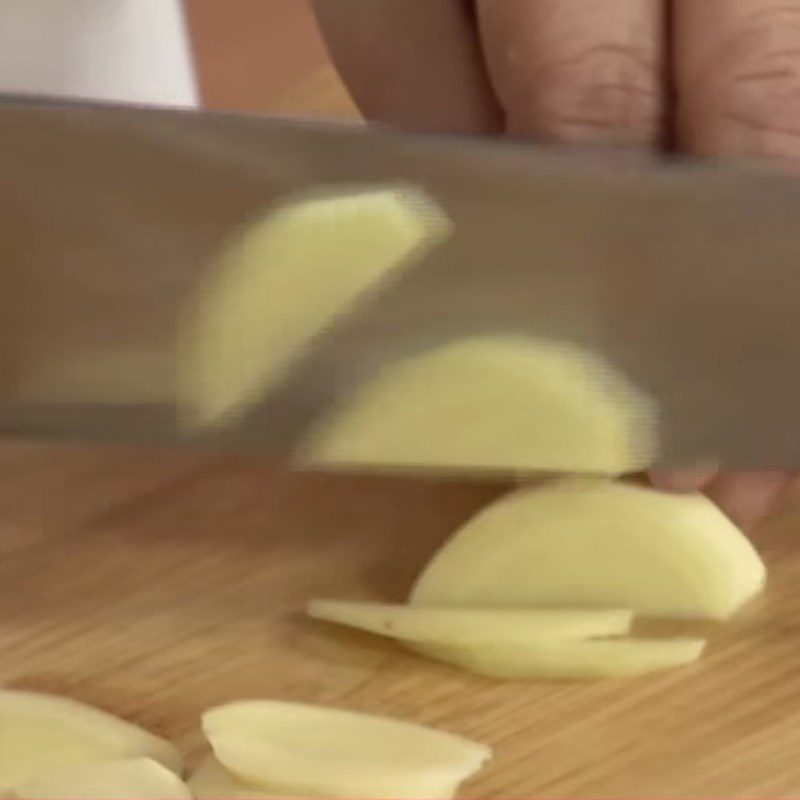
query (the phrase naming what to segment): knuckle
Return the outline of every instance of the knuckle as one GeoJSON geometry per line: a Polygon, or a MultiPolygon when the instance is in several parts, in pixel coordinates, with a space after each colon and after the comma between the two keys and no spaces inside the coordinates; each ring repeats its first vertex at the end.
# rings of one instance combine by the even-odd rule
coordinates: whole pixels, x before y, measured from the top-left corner
{"type": "Polygon", "coordinates": [[[742,133],[747,155],[780,156],[788,149],[800,154],[800,10],[779,5],[766,8],[748,18],[737,34],[724,43],[712,57],[696,84],[691,112],[699,118],[699,124],[733,126],[742,133]]]}
{"type": "Polygon", "coordinates": [[[543,65],[532,84],[533,96],[528,99],[539,135],[548,140],[571,144],[593,144],[614,145],[651,144],[659,135],[663,113],[660,76],[651,56],[625,47],[599,47],[584,52],[576,57],[543,65]]]}

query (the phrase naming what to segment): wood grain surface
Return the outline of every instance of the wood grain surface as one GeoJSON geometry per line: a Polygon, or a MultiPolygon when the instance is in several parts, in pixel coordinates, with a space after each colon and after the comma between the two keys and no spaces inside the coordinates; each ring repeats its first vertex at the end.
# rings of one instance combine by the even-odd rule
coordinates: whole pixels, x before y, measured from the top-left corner
{"type": "MultiPolygon", "coordinates": [[[[713,630],[709,655],[695,667],[641,680],[591,683],[502,683],[474,677],[407,653],[392,643],[306,621],[299,612],[310,595],[400,600],[418,569],[453,527],[498,492],[497,487],[294,475],[255,462],[130,450],[0,443],[0,675],[2,684],[63,693],[106,708],[174,739],[195,758],[203,752],[197,717],[209,705],[244,697],[275,697],[339,705],[436,725],[492,744],[497,757],[463,793],[470,797],[615,798],[800,798],[800,504],[755,537],[770,567],[770,591],[733,624],[713,630]]],[[[291,97],[298,112],[336,108],[344,94],[328,64],[313,61],[288,70],[262,97],[257,79],[246,91],[253,104],[266,110],[291,97]]],[[[198,6],[247,10],[259,5],[287,13],[300,0],[203,0],[198,6]]],[[[226,33],[228,43],[251,34],[246,12],[226,33]]],[[[223,58],[224,42],[213,42],[211,60],[223,58]]],[[[199,41],[201,62],[211,45],[199,41]]],[[[226,106],[223,88],[214,103],[226,106]]],[[[206,18],[205,38],[215,26],[206,18]]]]}
{"type": "Polygon", "coordinates": [[[465,790],[468,796],[581,798],[800,797],[800,561],[796,513],[757,536],[772,572],[768,594],[732,624],[713,631],[710,654],[695,667],[641,680],[591,683],[504,683],[478,678],[426,661],[389,642],[304,620],[299,612],[310,595],[401,600],[418,568],[454,526],[497,492],[496,488],[368,478],[355,479],[291,475],[257,463],[146,452],[6,444],[0,451],[0,653],[3,684],[60,692],[97,704],[174,738],[195,757],[203,751],[196,720],[204,707],[236,698],[265,696],[334,704],[432,724],[493,744],[497,756],[482,776],[465,790]]]}

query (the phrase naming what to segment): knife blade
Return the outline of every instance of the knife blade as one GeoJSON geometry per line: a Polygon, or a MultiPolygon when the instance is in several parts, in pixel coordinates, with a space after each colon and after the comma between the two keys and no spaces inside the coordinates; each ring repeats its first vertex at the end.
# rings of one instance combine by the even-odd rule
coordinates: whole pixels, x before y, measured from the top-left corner
{"type": "Polygon", "coordinates": [[[661,468],[716,458],[729,466],[781,468],[800,465],[800,377],[800,181],[689,162],[643,164],[565,157],[513,142],[495,143],[444,136],[413,136],[360,125],[314,123],[190,111],[86,105],[4,98],[0,106],[0,431],[8,435],[192,445],[176,421],[176,320],[223,241],[247,219],[302,189],[399,181],[419,187],[443,207],[453,222],[454,236],[393,288],[325,332],[284,384],[229,429],[215,444],[284,458],[307,426],[371,366],[459,336],[483,333],[516,333],[577,344],[603,356],[658,403],[661,468]]]}

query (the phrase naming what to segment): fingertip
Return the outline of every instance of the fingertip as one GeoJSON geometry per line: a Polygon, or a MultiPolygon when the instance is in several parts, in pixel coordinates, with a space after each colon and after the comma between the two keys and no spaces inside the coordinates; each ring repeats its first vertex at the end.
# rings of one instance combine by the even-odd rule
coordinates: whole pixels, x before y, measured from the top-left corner
{"type": "Polygon", "coordinates": [[[700,491],[712,481],[719,471],[717,465],[702,465],[689,469],[668,471],[658,470],[650,471],[649,476],[651,483],[654,487],[665,491],[680,492],[689,492],[700,491]]]}
{"type": "Polygon", "coordinates": [[[313,8],[330,55],[356,104],[367,119],[414,132],[439,132],[492,135],[502,131],[502,115],[490,86],[475,26],[464,3],[420,0],[315,0],[313,8]]]}
{"type": "Polygon", "coordinates": [[[792,480],[789,473],[782,471],[764,471],[721,475],[708,487],[708,496],[715,501],[731,520],[741,527],[751,528],[761,523],[773,510],[792,480]]]}

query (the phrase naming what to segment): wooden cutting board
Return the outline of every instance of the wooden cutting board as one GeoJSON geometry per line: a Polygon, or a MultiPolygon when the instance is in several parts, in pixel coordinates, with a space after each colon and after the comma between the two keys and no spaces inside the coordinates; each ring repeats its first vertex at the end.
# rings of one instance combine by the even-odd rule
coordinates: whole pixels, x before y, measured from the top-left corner
{"type": "Polygon", "coordinates": [[[202,752],[197,715],[211,705],[242,697],[275,697],[323,703],[396,716],[449,729],[494,745],[497,757],[465,794],[475,797],[622,798],[800,797],[800,513],[757,535],[772,578],[767,596],[731,625],[713,631],[709,655],[697,666],[642,680],[589,683],[502,683],[474,677],[411,655],[392,643],[305,620],[299,612],[310,595],[402,600],[416,571],[453,527],[497,492],[497,488],[292,475],[254,463],[143,452],[5,444],[0,451],[0,681],[7,685],[53,691],[94,703],[175,739],[194,757],[202,752]]]}
{"type": "MultiPolygon", "coordinates": [[[[242,697],[275,697],[339,705],[440,726],[494,745],[496,759],[464,792],[471,797],[614,798],[800,798],[800,505],[756,538],[771,568],[767,595],[732,624],[714,631],[709,655],[695,667],[641,680],[591,683],[504,683],[478,678],[421,659],[388,642],[309,622],[299,614],[309,596],[401,600],[417,571],[451,529],[498,492],[496,487],[292,475],[250,462],[129,450],[55,447],[0,443],[0,683],[70,695],[130,718],[177,741],[195,758],[203,752],[197,717],[207,706],[242,697]]],[[[215,106],[353,115],[352,105],[335,77],[299,0],[190,0],[207,100],[215,106]],[[292,31],[294,45],[279,52],[280,32],[292,31]],[[275,48],[261,47],[261,31],[272,31],[275,48]],[[269,14],[260,27],[252,22],[257,13],[269,14]]]]}

